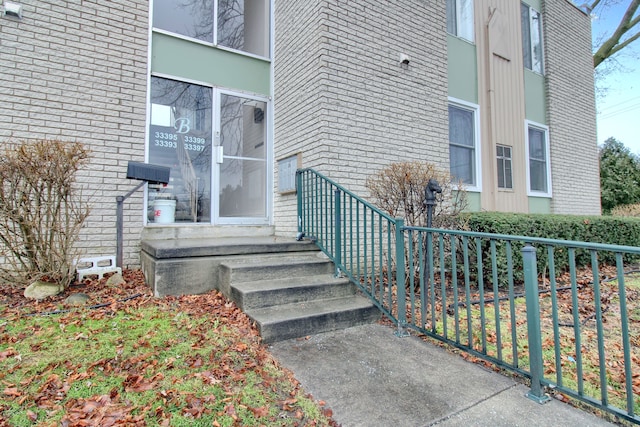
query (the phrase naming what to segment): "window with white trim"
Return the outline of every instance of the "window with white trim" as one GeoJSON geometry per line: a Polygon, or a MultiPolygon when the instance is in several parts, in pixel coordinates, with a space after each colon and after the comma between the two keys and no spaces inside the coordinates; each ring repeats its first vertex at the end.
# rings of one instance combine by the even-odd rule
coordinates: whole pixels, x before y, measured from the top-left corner
{"type": "Polygon", "coordinates": [[[153,7],[153,27],[159,29],[216,45],[264,57],[270,57],[270,0],[218,0],[217,2],[200,0],[154,0],[153,7]],[[214,9],[217,4],[217,10],[214,9]]]}
{"type": "Polygon", "coordinates": [[[546,126],[541,125],[530,122],[526,122],[526,146],[528,157],[527,167],[528,171],[528,186],[529,194],[532,195],[551,197],[551,179],[550,170],[549,151],[548,130],[546,126]]]}
{"type": "Polygon", "coordinates": [[[525,68],[538,73],[543,74],[544,70],[543,63],[543,46],[542,31],[541,14],[527,4],[521,3],[521,19],[523,50],[523,59],[525,68]]]}
{"type": "Polygon", "coordinates": [[[447,32],[453,35],[464,39],[471,42],[474,42],[474,4],[473,0],[447,0],[446,6],[447,22],[447,32]]]}
{"type": "Polygon", "coordinates": [[[461,181],[468,186],[467,189],[478,190],[480,186],[479,171],[478,128],[478,107],[471,104],[463,104],[457,103],[450,103],[448,108],[449,120],[449,140],[450,162],[450,173],[457,179],[461,181]]]}
{"type": "Polygon", "coordinates": [[[496,148],[497,161],[498,183],[498,187],[502,189],[513,189],[512,168],[512,150],[510,146],[497,145],[496,148]]]}

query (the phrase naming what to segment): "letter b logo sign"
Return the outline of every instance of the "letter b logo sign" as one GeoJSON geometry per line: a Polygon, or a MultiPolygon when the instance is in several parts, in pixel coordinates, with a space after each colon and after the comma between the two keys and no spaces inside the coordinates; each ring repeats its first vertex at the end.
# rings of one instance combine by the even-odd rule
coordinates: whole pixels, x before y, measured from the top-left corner
{"type": "Polygon", "coordinates": [[[174,128],[178,134],[185,134],[189,132],[190,130],[190,120],[187,118],[179,118],[175,120],[174,124],[174,128]]]}

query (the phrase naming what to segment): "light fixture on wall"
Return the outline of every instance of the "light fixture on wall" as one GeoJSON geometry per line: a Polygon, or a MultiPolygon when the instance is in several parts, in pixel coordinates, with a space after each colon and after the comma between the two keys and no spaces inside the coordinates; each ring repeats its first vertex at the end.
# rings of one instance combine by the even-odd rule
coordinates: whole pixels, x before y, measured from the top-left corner
{"type": "Polygon", "coordinates": [[[400,55],[400,63],[406,66],[407,65],[409,65],[410,61],[409,56],[403,53],[401,54],[400,55]]]}
{"type": "Polygon", "coordinates": [[[22,5],[15,3],[5,1],[4,4],[4,11],[3,15],[6,16],[15,18],[20,19],[22,19],[22,5]]]}

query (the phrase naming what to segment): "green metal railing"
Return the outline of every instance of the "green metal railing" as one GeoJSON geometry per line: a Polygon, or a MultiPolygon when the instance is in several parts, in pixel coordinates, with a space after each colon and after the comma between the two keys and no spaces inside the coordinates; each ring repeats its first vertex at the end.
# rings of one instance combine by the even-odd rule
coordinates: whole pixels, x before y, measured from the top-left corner
{"type": "Polygon", "coordinates": [[[398,326],[398,336],[412,330],[455,346],[468,354],[529,378],[531,382],[530,398],[539,402],[548,400],[547,391],[560,392],[612,413],[625,420],[640,424],[640,275],[634,276],[633,266],[640,260],[640,248],[539,238],[404,226],[403,220],[391,217],[315,171],[307,169],[297,172],[299,232],[314,240],[336,265],[336,274],[346,275],[398,326]]]}
{"type": "Polygon", "coordinates": [[[336,266],[336,275],[342,274],[358,285],[387,316],[393,319],[394,296],[390,284],[395,283],[398,278],[391,276],[396,269],[393,264],[396,238],[393,234],[397,228],[396,225],[399,220],[391,217],[319,173],[309,169],[297,171],[298,207],[298,230],[315,241],[319,248],[329,256],[336,266]]]}

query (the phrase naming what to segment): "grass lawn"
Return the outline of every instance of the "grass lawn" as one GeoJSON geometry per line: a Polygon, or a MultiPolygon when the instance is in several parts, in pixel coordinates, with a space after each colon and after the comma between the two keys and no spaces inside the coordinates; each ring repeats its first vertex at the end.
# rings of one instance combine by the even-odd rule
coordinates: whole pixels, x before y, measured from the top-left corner
{"type": "Polygon", "coordinates": [[[140,272],[126,271],[124,275],[127,284],[119,286],[107,286],[104,279],[69,289],[65,295],[50,298],[42,302],[30,302],[22,297],[21,290],[7,285],[0,293],[0,425],[19,426],[106,426],[118,424],[152,426],[332,426],[331,411],[305,394],[290,372],[280,367],[262,344],[248,318],[233,304],[227,301],[217,292],[196,296],[153,298],[143,284],[140,272]],[[63,303],[64,296],[74,292],[84,292],[91,296],[93,305],[103,304],[101,308],[71,307],[63,303]]]}

